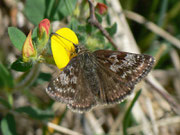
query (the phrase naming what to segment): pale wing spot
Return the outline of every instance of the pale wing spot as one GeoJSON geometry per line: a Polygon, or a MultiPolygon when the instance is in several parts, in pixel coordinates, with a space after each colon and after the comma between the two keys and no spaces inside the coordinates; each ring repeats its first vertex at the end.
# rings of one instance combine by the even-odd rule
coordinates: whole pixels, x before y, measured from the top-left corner
{"type": "Polygon", "coordinates": [[[61,90],[63,89],[59,88],[56,90],[59,91],[61,93],[63,91],[61,90]]]}
{"type": "Polygon", "coordinates": [[[66,93],[68,91],[64,90],[63,89],[63,93],[66,93]]]}
{"type": "Polygon", "coordinates": [[[119,61],[117,57],[117,55],[112,55],[107,59],[113,59],[113,62],[111,66],[110,67],[111,70],[115,72],[116,72],[120,69],[122,69],[122,66],[117,64],[119,61]]]}
{"type": "Polygon", "coordinates": [[[127,54],[125,58],[125,60],[123,60],[124,64],[128,64],[126,65],[131,66],[136,63],[136,60],[133,54],[127,54]]]}
{"type": "Polygon", "coordinates": [[[112,64],[115,64],[120,61],[118,59],[117,56],[118,55],[112,55],[108,58],[110,59],[114,59],[114,63],[112,64]]]}
{"type": "Polygon", "coordinates": [[[55,79],[54,81],[53,79],[53,85],[57,84],[56,83],[55,79]]]}
{"type": "Polygon", "coordinates": [[[135,69],[134,68],[133,72],[137,73],[137,70],[135,69]]]}
{"type": "Polygon", "coordinates": [[[125,72],[120,76],[123,78],[125,78],[127,75],[125,72]]]}
{"type": "Polygon", "coordinates": [[[54,86],[55,90],[58,90],[58,87],[55,86],[55,88],[54,86]]]}
{"type": "Polygon", "coordinates": [[[71,88],[69,86],[66,91],[69,92],[70,92],[71,88]]]}
{"type": "Polygon", "coordinates": [[[126,71],[128,74],[132,74],[132,72],[133,71],[130,70],[126,71]]]}
{"type": "Polygon", "coordinates": [[[61,84],[64,85],[70,84],[69,83],[69,78],[70,77],[66,76],[66,74],[62,72],[60,75],[61,84]]]}
{"type": "Polygon", "coordinates": [[[77,82],[77,77],[75,76],[73,76],[70,81],[71,83],[76,84],[77,82]]]}
{"type": "Polygon", "coordinates": [[[73,71],[74,67],[72,66],[68,67],[68,68],[70,72],[70,75],[74,75],[73,71]]]}
{"type": "Polygon", "coordinates": [[[141,65],[137,67],[138,70],[142,68],[144,65],[144,61],[140,64],[141,65]]]}
{"type": "Polygon", "coordinates": [[[110,66],[110,69],[115,72],[120,71],[118,70],[123,68],[122,65],[116,65],[114,64],[110,66]]]}
{"type": "Polygon", "coordinates": [[[110,68],[112,71],[116,72],[118,69],[119,68],[115,65],[111,65],[110,68]]]}
{"type": "Polygon", "coordinates": [[[102,61],[105,63],[103,64],[109,63],[107,60],[102,61]]]}
{"type": "Polygon", "coordinates": [[[75,93],[75,89],[70,90],[73,92],[71,93],[75,93]]]}
{"type": "Polygon", "coordinates": [[[46,92],[49,93],[49,89],[47,88],[46,87],[46,92]]]}

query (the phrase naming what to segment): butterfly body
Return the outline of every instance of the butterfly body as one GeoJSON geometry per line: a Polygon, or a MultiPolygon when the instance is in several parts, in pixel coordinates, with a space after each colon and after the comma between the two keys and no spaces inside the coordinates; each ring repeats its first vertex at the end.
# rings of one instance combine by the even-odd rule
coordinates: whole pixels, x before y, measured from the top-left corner
{"type": "Polygon", "coordinates": [[[68,107],[74,111],[83,112],[87,111],[99,104],[101,105],[112,104],[121,102],[124,98],[132,92],[135,85],[138,82],[145,76],[148,74],[154,63],[154,58],[150,56],[141,54],[136,54],[124,52],[115,51],[107,50],[100,50],[93,52],[88,51],[84,46],[79,45],[77,46],[75,45],[77,56],[75,56],[63,70],[55,79],[50,82],[46,90],[47,94],[54,99],[63,103],[66,103],[68,107]]]}

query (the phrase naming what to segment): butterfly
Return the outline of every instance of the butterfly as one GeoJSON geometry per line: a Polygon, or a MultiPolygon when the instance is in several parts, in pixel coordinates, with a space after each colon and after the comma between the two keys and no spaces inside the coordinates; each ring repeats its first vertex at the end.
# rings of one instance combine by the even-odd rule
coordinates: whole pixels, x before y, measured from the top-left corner
{"type": "Polygon", "coordinates": [[[51,81],[46,89],[47,94],[56,101],[61,102],[67,104],[67,107],[73,111],[80,112],[85,112],[90,110],[94,107],[98,105],[103,105],[116,104],[122,102],[126,97],[132,93],[134,86],[148,74],[152,68],[154,64],[155,60],[152,56],[141,54],[137,54],[126,52],[115,51],[109,50],[99,50],[92,52],[88,50],[82,45],[74,45],[75,49],[77,55],[71,59],[67,66],[63,70],[56,78],[51,81]]]}

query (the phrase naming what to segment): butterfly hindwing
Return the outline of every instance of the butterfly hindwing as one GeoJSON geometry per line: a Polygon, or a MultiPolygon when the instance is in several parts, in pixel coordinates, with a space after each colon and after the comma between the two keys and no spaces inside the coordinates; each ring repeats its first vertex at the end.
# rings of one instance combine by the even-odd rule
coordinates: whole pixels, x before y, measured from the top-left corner
{"type": "Polygon", "coordinates": [[[132,90],[134,87],[133,85],[129,85],[128,83],[121,82],[120,79],[121,81],[120,77],[113,73],[109,70],[108,70],[101,65],[99,65],[100,67],[101,68],[97,70],[97,73],[100,81],[99,82],[100,89],[99,100],[101,103],[102,104],[110,104],[117,103],[121,102],[124,98],[132,92],[132,90]]]}

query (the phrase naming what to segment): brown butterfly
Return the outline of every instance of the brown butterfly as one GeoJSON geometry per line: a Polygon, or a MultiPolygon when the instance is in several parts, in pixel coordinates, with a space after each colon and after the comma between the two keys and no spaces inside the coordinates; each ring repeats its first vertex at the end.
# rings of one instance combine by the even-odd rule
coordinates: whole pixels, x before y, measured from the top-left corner
{"type": "Polygon", "coordinates": [[[77,56],[71,59],[67,66],[63,70],[55,79],[50,82],[46,90],[46,91],[50,97],[57,101],[67,104],[68,108],[72,109],[74,111],[80,112],[84,112],[89,110],[98,105],[105,105],[119,103],[127,97],[127,95],[131,94],[133,90],[135,85],[143,78],[148,74],[153,66],[155,59],[151,56],[141,54],[137,54],[126,52],[115,51],[107,50],[100,50],[93,52],[88,51],[84,46],[80,45],[74,45],[76,50],[77,56]]]}

